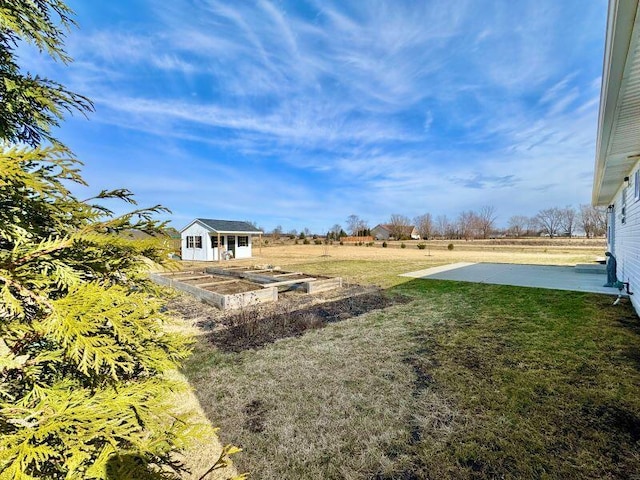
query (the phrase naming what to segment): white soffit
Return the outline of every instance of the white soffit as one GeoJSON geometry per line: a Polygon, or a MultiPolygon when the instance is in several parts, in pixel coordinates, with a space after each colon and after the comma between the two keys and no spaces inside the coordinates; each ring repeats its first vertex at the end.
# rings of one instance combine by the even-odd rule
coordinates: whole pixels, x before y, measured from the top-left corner
{"type": "Polygon", "coordinates": [[[638,15],[638,0],[610,0],[608,18],[598,130],[595,171],[592,201],[594,205],[609,205],[624,180],[640,157],[640,15],[638,15]]]}

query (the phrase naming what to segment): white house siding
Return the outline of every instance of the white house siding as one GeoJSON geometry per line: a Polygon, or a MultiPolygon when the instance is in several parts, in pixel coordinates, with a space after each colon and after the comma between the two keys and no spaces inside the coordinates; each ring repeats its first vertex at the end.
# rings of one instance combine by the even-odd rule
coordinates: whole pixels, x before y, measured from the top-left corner
{"type": "Polygon", "coordinates": [[[391,237],[389,231],[379,226],[375,226],[371,231],[372,236],[377,240],[387,240],[391,237]]]}
{"type": "Polygon", "coordinates": [[[181,254],[183,260],[208,261],[213,259],[213,252],[211,248],[211,243],[209,239],[210,232],[200,224],[196,222],[190,226],[181,233],[181,254]],[[202,236],[202,248],[187,248],[187,236],[202,236]]]}
{"type": "Polygon", "coordinates": [[[636,311],[640,312],[640,200],[635,198],[636,187],[634,182],[636,178],[635,173],[640,167],[640,162],[637,162],[630,175],[630,185],[625,188],[624,184],[617,192],[614,200],[615,212],[615,220],[613,245],[609,246],[617,261],[617,274],[619,281],[630,283],[630,290],[635,294],[630,297],[636,311]],[[623,217],[623,205],[625,209],[624,223],[622,223],[623,217]],[[626,207],[623,198],[624,194],[626,198],[626,207]]]}

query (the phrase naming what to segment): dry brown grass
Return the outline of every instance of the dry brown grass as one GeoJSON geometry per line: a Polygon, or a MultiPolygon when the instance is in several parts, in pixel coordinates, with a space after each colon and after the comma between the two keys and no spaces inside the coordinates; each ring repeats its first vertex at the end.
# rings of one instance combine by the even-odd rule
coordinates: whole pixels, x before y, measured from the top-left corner
{"type": "MultiPolygon", "coordinates": [[[[610,299],[591,295],[500,286],[427,282],[398,277],[399,273],[462,261],[567,265],[592,261],[604,252],[603,242],[564,241],[543,245],[494,245],[488,242],[456,243],[453,251],[446,250],[446,241],[427,250],[354,246],[282,245],[253,250],[257,258],[227,263],[235,265],[272,265],[313,274],[339,275],[351,282],[382,285],[414,296],[414,302],[354,317],[296,338],[283,339],[259,349],[225,353],[201,337],[185,371],[208,419],[221,428],[221,437],[246,449],[237,460],[242,471],[249,470],[254,478],[278,479],[381,478],[621,478],[638,468],[637,440],[640,436],[637,358],[637,327],[626,327],[618,318],[630,311],[610,309],[610,299]],[[624,462],[616,460],[617,451],[626,452],[624,462]]],[[[194,311],[194,318],[207,314],[194,311]]]]}
{"type": "MultiPolygon", "coordinates": [[[[412,367],[404,358],[408,341],[404,322],[382,322],[383,314],[378,311],[319,330],[312,331],[299,338],[282,340],[264,349],[237,354],[223,354],[202,343],[189,366],[189,377],[196,387],[200,401],[212,421],[221,426],[225,440],[242,446],[247,453],[242,453],[241,468],[250,472],[253,478],[275,479],[288,478],[322,479],[333,478],[360,479],[403,469],[408,457],[395,455],[410,439],[407,423],[433,421],[414,415],[414,381],[412,367]]],[[[419,399],[429,411],[442,412],[450,408],[436,395],[419,399]]],[[[402,309],[391,309],[402,317],[402,309]]]]}
{"type": "MultiPolygon", "coordinates": [[[[211,467],[220,456],[223,446],[219,439],[216,428],[205,413],[188,379],[183,373],[176,371],[171,371],[168,376],[174,381],[185,386],[183,390],[174,392],[172,402],[175,407],[170,414],[185,416],[189,418],[193,425],[198,425],[197,435],[177,459],[183,462],[190,473],[186,473],[181,477],[186,480],[198,480],[211,467]]],[[[195,326],[193,321],[186,321],[181,317],[178,321],[177,316],[174,322],[168,323],[166,327],[168,331],[178,331],[189,336],[197,336],[200,332],[195,326]]],[[[206,477],[207,480],[223,480],[236,476],[237,472],[234,466],[230,465],[229,467],[215,470],[206,477]]],[[[198,309],[196,304],[196,310],[207,311],[198,309]]]]}
{"type": "Polygon", "coordinates": [[[322,246],[312,245],[294,245],[263,247],[262,252],[254,251],[255,258],[250,261],[244,260],[245,263],[266,261],[280,265],[293,265],[310,261],[335,260],[408,260],[431,263],[437,265],[458,262],[485,262],[566,265],[578,262],[591,262],[597,257],[604,255],[605,243],[601,240],[586,242],[577,240],[574,244],[565,240],[551,245],[538,244],[534,245],[523,244],[499,245],[477,241],[469,242],[453,242],[454,250],[447,250],[447,242],[430,242],[426,250],[420,250],[408,242],[405,249],[397,248],[397,244],[390,242],[393,246],[389,248],[339,245],[322,246]],[[329,257],[323,257],[325,250],[329,257]]]}
{"type": "MultiPolygon", "coordinates": [[[[190,473],[183,474],[181,478],[188,480],[197,480],[211,467],[219,457],[222,451],[222,445],[219,439],[217,430],[207,417],[187,378],[182,373],[175,371],[170,373],[170,377],[174,382],[183,383],[186,387],[185,391],[173,393],[172,404],[177,407],[171,413],[175,415],[183,415],[188,416],[193,425],[198,425],[198,436],[192,439],[187,449],[178,456],[190,473]]],[[[228,468],[215,470],[206,477],[207,480],[222,480],[231,478],[237,474],[235,467],[231,464],[228,468]]]]}
{"type": "Polygon", "coordinates": [[[632,478],[640,463],[637,444],[640,433],[637,354],[639,346],[637,320],[628,307],[612,308],[610,298],[587,294],[501,286],[413,280],[396,289],[415,297],[412,303],[369,313],[254,350],[226,354],[203,340],[185,370],[209,419],[221,428],[221,437],[246,449],[237,460],[240,469],[259,479],[374,479],[579,478],[632,478]]]}
{"type": "MultiPolygon", "coordinates": [[[[291,270],[299,270],[309,274],[341,276],[349,282],[390,287],[409,280],[396,276],[402,273],[458,262],[479,262],[557,265],[569,265],[592,262],[598,257],[604,256],[605,248],[604,240],[566,239],[529,239],[506,244],[497,244],[498,240],[486,241],[429,241],[425,250],[416,249],[418,241],[406,242],[407,248],[399,248],[400,242],[390,242],[390,248],[382,248],[379,242],[375,247],[339,245],[286,245],[254,247],[254,259],[226,261],[221,265],[272,265],[291,270]],[[453,250],[446,249],[449,242],[454,244],[453,250]]],[[[211,265],[210,262],[183,262],[183,268],[211,265]]]]}

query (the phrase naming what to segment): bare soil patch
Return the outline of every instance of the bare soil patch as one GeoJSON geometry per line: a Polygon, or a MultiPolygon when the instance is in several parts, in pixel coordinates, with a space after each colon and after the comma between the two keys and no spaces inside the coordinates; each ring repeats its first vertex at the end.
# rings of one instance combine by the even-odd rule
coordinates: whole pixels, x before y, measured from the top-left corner
{"type": "Polygon", "coordinates": [[[387,295],[380,291],[374,291],[334,301],[324,303],[292,311],[275,312],[261,317],[241,312],[229,316],[223,323],[228,327],[211,332],[207,338],[221,350],[238,352],[245,349],[256,348],[283,338],[302,335],[306,330],[321,328],[330,323],[340,321],[375,310],[383,309],[396,304],[409,301],[408,297],[393,296],[387,295]]]}
{"type": "Polygon", "coordinates": [[[337,322],[375,310],[384,309],[393,305],[410,302],[410,298],[402,295],[391,294],[375,287],[352,286],[338,291],[326,293],[311,297],[292,292],[285,294],[283,300],[274,305],[264,305],[244,308],[233,312],[224,312],[189,298],[179,297],[171,301],[168,307],[184,318],[192,320],[206,336],[207,340],[216,347],[225,352],[238,352],[244,350],[258,348],[282,338],[301,336],[306,330],[322,328],[328,324],[337,322]]]}
{"type": "Polygon", "coordinates": [[[249,431],[253,433],[260,433],[264,431],[265,427],[265,419],[267,412],[267,408],[263,401],[259,400],[250,401],[244,408],[244,412],[246,416],[244,427],[249,431]]]}
{"type": "Polygon", "coordinates": [[[251,282],[242,280],[238,280],[233,282],[225,283],[220,283],[212,286],[202,287],[206,290],[221,294],[235,294],[261,290],[262,288],[261,286],[251,282]]]}
{"type": "Polygon", "coordinates": [[[198,287],[208,291],[219,293],[225,295],[243,293],[263,289],[262,285],[240,278],[235,278],[223,275],[207,273],[203,267],[199,269],[164,273],[160,274],[162,277],[186,284],[198,287]]]}

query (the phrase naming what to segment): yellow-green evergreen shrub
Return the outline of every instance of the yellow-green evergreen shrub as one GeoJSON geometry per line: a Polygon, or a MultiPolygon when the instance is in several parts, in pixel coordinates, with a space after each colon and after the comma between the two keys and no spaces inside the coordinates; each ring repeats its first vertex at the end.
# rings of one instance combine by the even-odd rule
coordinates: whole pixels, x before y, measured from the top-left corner
{"type": "MultiPolygon", "coordinates": [[[[164,263],[168,249],[160,236],[164,225],[153,218],[164,208],[157,206],[118,216],[99,204],[101,199],[116,198],[135,204],[127,190],[104,191],[92,199],[81,201],[68,189],[71,184],[84,184],[74,154],[52,136],[51,130],[67,111],[87,112],[93,108],[89,100],[52,81],[23,72],[14,60],[18,41],[27,41],[56,60],[70,62],[62,47],[63,33],[73,22],[70,10],[59,0],[0,0],[0,223],[0,479],[64,478],[69,479],[179,478],[181,466],[174,455],[196,431],[186,418],[171,417],[167,401],[172,389],[178,387],[164,375],[188,355],[188,339],[166,331],[157,290],[147,277],[148,262],[164,263]],[[120,234],[133,228],[153,235],[146,241],[134,240],[120,234]]],[[[234,453],[228,447],[223,454],[234,453]]]]}

